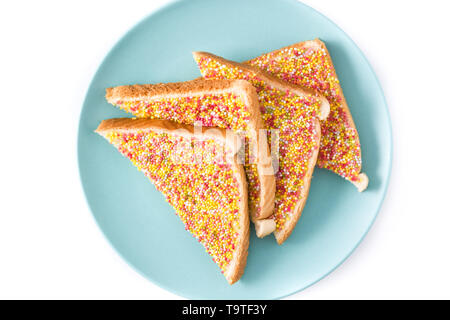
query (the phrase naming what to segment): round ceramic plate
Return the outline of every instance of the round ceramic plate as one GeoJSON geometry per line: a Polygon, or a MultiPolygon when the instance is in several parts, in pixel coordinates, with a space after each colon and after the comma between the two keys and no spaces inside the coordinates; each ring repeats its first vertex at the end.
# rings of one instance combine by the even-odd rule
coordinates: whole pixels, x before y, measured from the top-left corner
{"type": "Polygon", "coordinates": [[[372,224],[383,201],[390,174],[392,149],[390,119],[382,90],[372,69],[362,53],[347,35],[328,19],[309,7],[293,0],[230,0],[224,1],[190,0],[174,2],[149,16],[127,33],[110,52],[100,67],[91,84],[82,111],[79,127],[78,151],[80,175],[88,203],[102,231],[124,259],[145,277],[168,290],[187,298],[234,299],[266,299],[279,298],[306,288],[328,274],[344,261],[358,245],[372,224]],[[320,37],[327,45],[333,59],[361,139],[364,171],[371,178],[368,190],[361,194],[348,182],[326,170],[316,169],[308,201],[301,218],[291,237],[282,246],[278,246],[273,237],[258,240],[252,230],[247,266],[244,275],[237,284],[230,286],[202,247],[184,228],[182,223],[160,193],[131,163],[94,131],[102,119],[130,116],[105,102],[105,88],[125,84],[171,82],[190,80],[200,75],[191,55],[191,51],[208,51],[236,61],[243,61],[296,42],[320,37]]]}

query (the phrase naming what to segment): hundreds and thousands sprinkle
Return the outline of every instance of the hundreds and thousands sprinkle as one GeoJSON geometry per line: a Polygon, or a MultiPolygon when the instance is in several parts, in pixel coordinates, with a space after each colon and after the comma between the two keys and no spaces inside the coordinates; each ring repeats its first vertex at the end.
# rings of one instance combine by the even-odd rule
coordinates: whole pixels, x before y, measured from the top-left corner
{"type": "Polygon", "coordinates": [[[222,94],[203,94],[198,96],[184,97],[149,99],[136,99],[129,101],[119,101],[115,104],[122,109],[138,117],[143,118],[164,119],[186,124],[194,124],[194,122],[198,122],[205,126],[225,128],[235,131],[247,131],[250,117],[249,111],[240,97],[232,93],[224,93],[222,94]]]}
{"type": "MultiPolygon", "coordinates": [[[[154,100],[145,98],[128,101],[119,101],[115,104],[120,108],[138,117],[143,118],[159,119],[170,120],[186,124],[191,124],[198,123],[204,126],[225,128],[240,133],[248,138],[255,134],[251,132],[249,126],[250,116],[250,112],[248,108],[241,97],[233,93],[222,93],[220,94],[204,94],[197,96],[181,96],[173,98],[159,98],[154,100]]],[[[247,144],[246,149],[246,156],[245,167],[248,183],[248,191],[249,201],[255,210],[257,216],[260,211],[260,178],[254,159],[250,153],[248,143],[249,139],[246,139],[247,144]]]]}
{"type": "Polygon", "coordinates": [[[221,269],[223,273],[232,259],[237,243],[239,232],[239,204],[240,198],[239,185],[234,175],[231,164],[221,161],[216,161],[223,153],[225,146],[214,140],[193,140],[189,138],[148,131],[139,131],[135,133],[128,133],[113,131],[107,134],[106,138],[141,171],[153,182],[158,190],[164,194],[167,200],[175,209],[185,226],[204,247],[221,269]],[[199,155],[192,151],[191,145],[192,141],[197,147],[193,150],[208,150],[199,156],[208,156],[201,161],[192,161],[199,155]],[[191,159],[179,159],[180,154],[191,159]]]}
{"type": "MultiPolygon", "coordinates": [[[[225,64],[209,57],[195,57],[203,77],[211,79],[243,79],[248,81],[256,87],[259,99],[262,117],[267,128],[271,130],[278,130],[278,170],[276,170],[276,189],[274,219],[278,230],[282,230],[286,222],[290,220],[295,212],[297,203],[301,200],[305,186],[304,179],[307,173],[312,152],[319,147],[318,135],[316,131],[317,115],[319,111],[320,101],[315,97],[311,95],[297,96],[290,92],[279,90],[271,86],[251,71],[225,64]]],[[[271,136],[269,135],[269,141],[273,147],[271,136]]]]}
{"type": "Polygon", "coordinates": [[[291,47],[263,55],[248,62],[250,64],[268,72],[288,82],[307,88],[315,90],[325,96],[330,104],[330,113],[328,118],[320,124],[322,133],[318,162],[318,166],[328,169],[351,181],[356,182],[361,169],[361,149],[358,135],[349,118],[343,99],[343,94],[327,51],[322,47],[316,49],[291,47]]]}

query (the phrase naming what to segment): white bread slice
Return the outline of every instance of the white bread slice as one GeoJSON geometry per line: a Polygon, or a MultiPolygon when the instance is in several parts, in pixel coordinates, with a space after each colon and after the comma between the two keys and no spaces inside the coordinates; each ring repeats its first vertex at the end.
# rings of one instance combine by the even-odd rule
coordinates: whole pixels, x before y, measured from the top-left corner
{"type": "Polygon", "coordinates": [[[367,188],[369,181],[367,175],[361,172],[362,161],[359,136],[342,90],[330,55],[325,44],[318,39],[300,42],[290,46],[265,54],[246,62],[288,82],[302,87],[315,90],[324,95],[330,103],[331,109],[330,117],[322,123],[322,138],[317,165],[330,170],[350,181],[362,192],[367,188]]]}
{"type": "MultiPolygon", "coordinates": [[[[329,103],[324,97],[311,90],[307,90],[282,81],[269,75],[255,67],[230,61],[206,52],[193,52],[194,58],[197,62],[203,77],[209,79],[243,79],[248,81],[256,87],[260,104],[262,116],[269,130],[279,130],[279,170],[276,174],[276,191],[274,216],[275,224],[269,222],[253,220],[256,227],[257,235],[261,237],[270,233],[270,229],[276,227],[274,233],[277,241],[280,245],[289,237],[300,217],[308,195],[311,177],[317,158],[320,141],[320,121],[327,118],[329,111],[329,103]]],[[[272,147],[274,147],[274,142],[272,138],[272,147]]]]}
{"type": "Polygon", "coordinates": [[[200,131],[192,126],[168,121],[145,119],[123,119],[103,120],[96,131],[111,143],[149,178],[166,197],[167,201],[173,206],[188,230],[202,243],[221,269],[228,282],[232,284],[239,280],[244,271],[248,252],[249,236],[249,225],[247,195],[247,186],[243,166],[237,162],[238,147],[234,135],[224,129],[203,127],[200,131]],[[202,152],[206,152],[205,157],[196,162],[189,162],[197,156],[202,152]],[[197,149],[191,150],[193,142],[197,149]],[[181,162],[180,153],[185,156],[181,162]]]}
{"type": "Polygon", "coordinates": [[[269,149],[261,117],[257,95],[254,87],[244,80],[211,80],[197,79],[197,80],[175,83],[135,85],[122,86],[106,89],[106,100],[116,106],[141,118],[152,118],[164,120],[170,120],[186,124],[193,124],[198,123],[204,126],[212,126],[230,129],[249,138],[250,142],[246,152],[253,157],[252,163],[245,161],[245,169],[248,177],[250,213],[254,220],[263,219],[272,215],[274,207],[275,182],[269,149]]]}

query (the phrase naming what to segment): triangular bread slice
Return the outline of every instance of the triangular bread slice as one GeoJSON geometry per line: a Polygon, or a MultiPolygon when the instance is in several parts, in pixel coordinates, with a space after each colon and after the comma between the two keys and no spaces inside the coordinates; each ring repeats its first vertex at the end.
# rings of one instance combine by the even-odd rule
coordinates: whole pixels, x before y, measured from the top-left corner
{"type": "Polygon", "coordinates": [[[318,39],[310,41],[304,41],[260,56],[247,62],[249,64],[257,67],[292,84],[315,90],[325,96],[330,104],[330,116],[321,124],[322,132],[322,137],[317,166],[330,170],[350,181],[362,192],[367,188],[369,181],[367,175],[361,172],[362,162],[359,136],[341,87],[330,55],[325,44],[318,39]]]}
{"type": "Polygon", "coordinates": [[[275,182],[269,149],[260,112],[257,94],[254,87],[244,80],[208,80],[200,79],[186,82],[159,84],[131,85],[108,88],[106,92],[106,98],[108,102],[140,118],[148,118],[174,121],[186,124],[219,127],[232,130],[250,141],[246,149],[245,169],[247,174],[249,189],[250,214],[254,220],[267,218],[272,215],[274,208],[275,182]]]}
{"type": "MultiPolygon", "coordinates": [[[[282,244],[290,235],[299,219],[308,195],[311,177],[316,163],[319,147],[321,133],[319,120],[325,119],[329,112],[329,105],[326,99],[312,91],[303,89],[284,82],[267,74],[255,67],[230,61],[209,53],[201,52],[195,52],[194,57],[197,62],[203,77],[214,79],[243,79],[249,81],[256,88],[260,104],[262,117],[267,128],[271,130],[271,149],[279,149],[278,162],[278,170],[274,167],[276,174],[276,189],[274,218],[275,236],[278,243],[282,244]],[[277,144],[279,148],[274,148],[277,144]]],[[[258,232],[262,235],[270,233],[270,223],[266,221],[254,221],[258,232]]]]}
{"type": "Polygon", "coordinates": [[[123,119],[108,119],[101,123],[96,131],[111,143],[154,183],[157,189],[164,194],[168,202],[172,205],[188,231],[201,243],[219,266],[228,282],[233,285],[242,275],[246,264],[249,239],[249,225],[247,195],[247,186],[243,166],[237,162],[236,155],[238,148],[234,134],[218,128],[199,128],[168,121],[145,119],[123,119]]]}

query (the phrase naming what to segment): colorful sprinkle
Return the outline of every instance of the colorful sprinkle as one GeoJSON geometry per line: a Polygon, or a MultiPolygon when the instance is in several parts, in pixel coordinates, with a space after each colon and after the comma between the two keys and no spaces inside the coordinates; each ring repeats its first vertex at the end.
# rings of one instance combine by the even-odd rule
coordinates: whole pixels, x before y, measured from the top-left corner
{"type": "Polygon", "coordinates": [[[239,234],[239,208],[241,196],[239,192],[239,184],[234,175],[232,165],[224,161],[219,161],[223,155],[224,145],[214,140],[201,140],[141,130],[135,133],[126,133],[118,131],[112,131],[106,134],[106,139],[111,143],[154,183],[157,189],[164,194],[168,202],[175,208],[176,214],[180,217],[188,231],[203,245],[214,260],[224,272],[232,259],[236,247],[239,234]],[[203,161],[193,161],[201,156],[203,161]],[[192,149],[193,142],[196,146],[192,149]]]}
{"type": "Polygon", "coordinates": [[[352,125],[351,115],[347,111],[344,105],[342,90],[332,64],[331,59],[324,48],[298,48],[292,47],[266,54],[249,61],[250,64],[266,71],[288,82],[317,91],[325,96],[330,104],[330,115],[321,125],[322,136],[317,166],[328,169],[353,182],[358,181],[358,175],[361,170],[361,149],[357,131],[352,125]]]}
{"type": "Polygon", "coordinates": [[[245,132],[248,128],[248,123],[250,119],[250,113],[241,98],[231,92],[217,95],[209,94],[199,96],[170,98],[153,100],[149,99],[125,101],[119,101],[115,104],[122,109],[140,118],[165,119],[187,124],[192,124],[197,121],[204,126],[226,128],[238,132],[245,132]]]}
{"type": "Polygon", "coordinates": [[[276,185],[275,208],[274,216],[278,230],[283,229],[285,223],[292,218],[296,205],[300,199],[304,188],[304,178],[308,170],[310,159],[313,151],[318,149],[319,145],[317,139],[318,135],[316,131],[317,115],[319,111],[320,101],[312,95],[304,96],[297,96],[290,92],[279,90],[271,86],[251,71],[230,65],[208,57],[201,57],[196,59],[203,77],[210,79],[243,79],[248,81],[256,87],[263,119],[267,128],[273,131],[269,138],[271,146],[278,145],[278,170],[276,170],[276,185]],[[273,132],[278,132],[277,141],[272,141],[273,132]]]}
{"type": "Polygon", "coordinates": [[[246,146],[246,165],[245,167],[247,178],[249,182],[249,201],[257,217],[260,212],[260,176],[254,159],[254,155],[250,155],[249,139],[255,139],[256,132],[253,132],[249,125],[250,119],[250,112],[247,106],[241,97],[232,93],[222,93],[220,94],[204,94],[197,96],[163,99],[159,98],[155,100],[149,99],[135,99],[128,101],[118,101],[115,105],[124,110],[140,118],[162,119],[175,121],[180,123],[189,124],[199,123],[203,126],[224,128],[233,130],[245,138],[246,146]]]}

